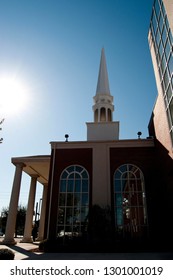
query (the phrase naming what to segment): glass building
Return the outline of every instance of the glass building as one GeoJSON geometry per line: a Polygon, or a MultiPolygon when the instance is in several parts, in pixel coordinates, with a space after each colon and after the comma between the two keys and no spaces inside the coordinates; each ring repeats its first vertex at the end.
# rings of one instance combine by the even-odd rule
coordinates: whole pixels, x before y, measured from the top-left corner
{"type": "Polygon", "coordinates": [[[154,60],[156,65],[154,70],[155,72],[158,70],[157,74],[155,73],[157,86],[158,88],[160,87],[164,100],[165,108],[169,127],[169,131],[171,138],[172,146],[173,144],[173,39],[171,27],[171,23],[173,19],[173,13],[171,18],[172,1],[166,0],[154,0],[150,25],[149,36],[149,42],[151,46],[151,43],[154,50],[151,55],[155,56],[154,60]]]}

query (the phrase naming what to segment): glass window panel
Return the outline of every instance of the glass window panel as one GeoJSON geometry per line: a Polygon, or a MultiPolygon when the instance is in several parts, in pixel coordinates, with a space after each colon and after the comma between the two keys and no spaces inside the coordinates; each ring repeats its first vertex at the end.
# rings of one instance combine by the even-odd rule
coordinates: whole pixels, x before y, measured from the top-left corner
{"type": "Polygon", "coordinates": [[[73,192],[74,186],[74,180],[68,180],[67,183],[67,192],[73,192]]]}
{"type": "Polygon", "coordinates": [[[76,173],[71,173],[68,178],[69,179],[74,179],[74,174],[76,173]]]}
{"type": "Polygon", "coordinates": [[[88,194],[82,194],[82,206],[87,206],[88,204],[88,194]]]}
{"type": "Polygon", "coordinates": [[[128,176],[128,172],[124,172],[121,176],[121,179],[126,180],[127,180],[128,176]]]}
{"type": "Polygon", "coordinates": [[[165,20],[167,31],[169,31],[169,23],[166,15],[165,20]]]}
{"type": "Polygon", "coordinates": [[[163,17],[164,19],[165,15],[165,9],[162,1],[161,3],[161,9],[163,17]]]}
{"type": "Polygon", "coordinates": [[[75,166],[69,166],[67,169],[68,172],[70,173],[74,172],[75,166]]]}
{"type": "Polygon", "coordinates": [[[60,193],[59,198],[59,206],[65,206],[65,202],[66,194],[62,193],[60,193]]]}
{"type": "MultiPolygon", "coordinates": [[[[162,57],[163,51],[164,50],[163,47],[162,41],[160,41],[159,50],[159,57],[162,57]]],[[[159,61],[161,60],[160,58],[159,61]]]]}
{"type": "Polygon", "coordinates": [[[157,27],[157,22],[154,12],[153,14],[152,24],[153,28],[155,34],[156,33],[157,27]]]}
{"type": "Polygon", "coordinates": [[[88,217],[88,207],[82,207],[81,210],[81,221],[82,223],[87,221],[88,217]]]}
{"type": "Polygon", "coordinates": [[[121,207],[117,207],[116,210],[116,214],[115,212],[116,216],[116,222],[117,226],[123,225],[123,212],[121,207]]]}
{"type": "Polygon", "coordinates": [[[75,180],[75,192],[81,192],[81,180],[75,180]]]}
{"type": "Polygon", "coordinates": [[[155,1],[155,7],[154,5],[155,12],[158,18],[160,11],[160,6],[158,1],[155,1]]]}
{"type": "Polygon", "coordinates": [[[79,193],[75,193],[74,196],[74,206],[80,206],[81,198],[81,194],[79,193]]]}
{"type": "Polygon", "coordinates": [[[74,208],[74,217],[73,222],[77,223],[75,224],[80,223],[80,217],[81,213],[80,208],[74,208]]]}
{"type": "Polygon", "coordinates": [[[170,45],[169,40],[167,40],[165,48],[165,53],[167,60],[168,60],[170,52],[170,45]]]}
{"type": "Polygon", "coordinates": [[[156,41],[158,47],[160,43],[160,33],[158,28],[156,36],[156,41]]]}
{"type": "Polygon", "coordinates": [[[76,166],[75,170],[79,173],[81,173],[83,169],[81,166],[76,166]]]}
{"type": "Polygon", "coordinates": [[[116,192],[120,192],[121,190],[121,181],[119,180],[115,180],[114,183],[114,191],[116,192]]]}
{"type": "Polygon", "coordinates": [[[166,66],[166,59],[164,54],[161,61],[161,63],[162,75],[164,73],[166,66]]]}
{"type": "Polygon", "coordinates": [[[163,44],[165,45],[166,40],[167,36],[166,30],[164,26],[163,30],[162,35],[163,44]]]}
{"type": "Polygon", "coordinates": [[[88,175],[86,171],[85,171],[81,173],[82,177],[83,178],[87,179],[88,177],[88,175]]]}
{"type": "Polygon", "coordinates": [[[127,171],[127,165],[122,165],[121,167],[120,165],[119,171],[123,173],[127,171]]]}
{"type": "Polygon", "coordinates": [[[73,222],[73,208],[66,208],[66,218],[65,223],[68,224],[72,224],[73,222]]]}
{"type": "Polygon", "coordinates": [[[61,180],[60,185],[60,192],[66,192],[66,180],[61,180]]]}
{"type": "Polygon", "coordinates": [[[172,97],[172,92],[170,84],[169,86],[166,94],[167,98],[167,102],[169,103],[169,102],[172,97]]]}
{"type": "Polygon", "coordinates": [[[65,171],[64,171],[61,176],[62,179],[66,179],[68,175],[69,174],[65,171]]]}
{"type": "Polygon", "coordinates": [[[173,55],[172,53],[169,59],[168,64],[168,65],[170,76],[172,75],[173,71],[173,55]]]}
{"type": "Polygon", "coordinates": [[[167,70],[167,68],[164,74],[164,81],[165,87],[167,90],[167,88],[169,81],[169,76],[167,70]]]}
{"type": "Polygon", "coordinates": [[[88,192],[88,180],[82,180],[82,192],[88,192]]]}
{"type": "Polygon", "coordinates": [[[122,174],[118,169],[115,173],[114,178],[116,179],[120,179],[121,178],[121,174],[122,174]]]}
{"type": "Polygon", "coordinates": [[[171,31],[169,29],[169,34],[168,34],[171,44],[173,44],[173,37],[171,31]]]}
{"type": "Polygon", "coordinates": [[[162,31],[163,25],[163,18],[161,13],[159,20],[159,25],[160,31],[162,31]]]}
{"type": "Polygon", "coordinates": [[[173,129],[170,134],[171,134],[172,144],[173,142],[173,129]]]}
{"type": "Polygon", "coordinates": [[[128,180],[127,179],[125,180],[121,180],[122,188],[123,193],[125,190],[128,191],[128,180]]]}
{"type": "Polygon", "coordinates": [[[80,179],[81,177],[79,173],[75,173],[75,179],[80,179]]]}
{"type": "Polygon", "coordinates": [[[67,226],[69,225],[65,226],[65,233],[64,234],[68,236],[72,236],[72,231],[73,233],[72,226],[67,226]]]}
{"type": "Polygon", "coordinates": [[[73,204],[73,194],[69,194],[68,192],[67,197],[67,206],[72,206],[73,204]]]}
{"type": "Polygon", "coordinates": [[[69,167],[62,173],[60,180],[59,208],[58,215],[58,226],[57,230],[59,235],[62,235],[62,233],[59,233],[61,227],[64,235],[73,236],[80,233],[82,229],[82,224],[84,229],[87,221],[88,213],[89,195],[88,190],[89,192],[89,182],[88,178],[89,178],[87,171],[83,167],[74,165],[69,167]],[[64,179],[61,178],[64,176],[64,179]],[[65,226],[68,225],[68,227],[65,226]]]}
{"type": "Polygon", "coordinates": [[[122,200],[122,194],[115,194],[115,206],[118,207],[122,206],[123,201],[122,200]]]}
{"type": "Polygon", "coordinates": [[[65,208],[64,207],[60,207],[58,210],[58,223],[60,224],[64,224],[65,210],[65,208]]]}
{"type": "Polygon", "coordinates": [[[169,108],[169,109],[171,117],[171,123],[173,126],[173,97],[170,103],[169,108]]]}
{"type": "Polygon", "coordinates": [[[134,180],[130,179],[129,182],[129,191],[133,193],[138,190],[137,189],[136,179],[132,179],[134,180]]]}

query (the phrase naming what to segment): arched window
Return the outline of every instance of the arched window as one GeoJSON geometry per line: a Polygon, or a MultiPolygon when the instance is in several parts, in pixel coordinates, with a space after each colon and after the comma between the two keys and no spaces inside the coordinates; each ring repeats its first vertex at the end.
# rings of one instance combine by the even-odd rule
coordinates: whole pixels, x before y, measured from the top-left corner
{"type": "Polygon", "coordinates": [[[114,174],[114,206],[115,220],[116,232],[125,236],[141,236],[147,232],[147,218],[146,203],[145,192],[144,177],[142,172],[137,166],[130,164],[124,164],[117,169],[114,174]]]}
{"type": "Polygon", "coordinates": [[[67,235],[74,236],[79,235],[85,232],[88,221],[87,222],[88,217],[89,205],[89,175],[86,169],[81,166],[77,165],[72,165],[63,170],[60,177],[59,203],[58,204],[58,236],[67,235]]]}

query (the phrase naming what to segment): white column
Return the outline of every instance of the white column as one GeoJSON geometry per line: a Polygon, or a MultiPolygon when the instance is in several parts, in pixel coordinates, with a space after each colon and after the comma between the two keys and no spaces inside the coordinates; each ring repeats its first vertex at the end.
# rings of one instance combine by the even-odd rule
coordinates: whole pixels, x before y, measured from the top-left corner
{"type": "Polygon", "coordinates": [[[9,207],[9,211],[8,216],[6,228],[5,237],[3,241],[4,244],[15,244],[14,236],[16,223],[17,213],[18,207],[18,203],[20,191],[21,182],[22,174],[22,170],[24,166],[24,164],[23,163],[19,163],[17,164],[16,165],[15,175],[14,177],[13,186],[11,194],[11,198],[9,207]]]}
{"type": "Polygon", "coordinates": [[[32,175],[31,178],[30,190],[29,194],[27,210],[26,215],[25,226],[23,240],[22,238],[21,242],[32,242],[31,234],[32,234],[33,217],[34,211],[35,196],[36,190],[37,178],[39,177],[36,175],[32,175]]]}
{"type": "Polygon", "coordinates": [[[41,212],[39,225],[39,229],[38,238],[37,240],[40,241],[44,239],[44,230],[45,222],[46,208],[47,198],[48,188],[48,184],[45,184],[43,187],[43,192],[42,201],[41,212]]]}

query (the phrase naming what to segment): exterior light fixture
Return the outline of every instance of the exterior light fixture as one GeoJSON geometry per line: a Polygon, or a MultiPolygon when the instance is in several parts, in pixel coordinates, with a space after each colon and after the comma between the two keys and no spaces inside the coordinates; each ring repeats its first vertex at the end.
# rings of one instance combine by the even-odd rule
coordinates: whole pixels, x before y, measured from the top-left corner
{"type": "Polygon", "coordinates": [[[65,142],[68,142],[69,135],[67,134],[65,134],[65,140],[66,138],[65,142]]]}

